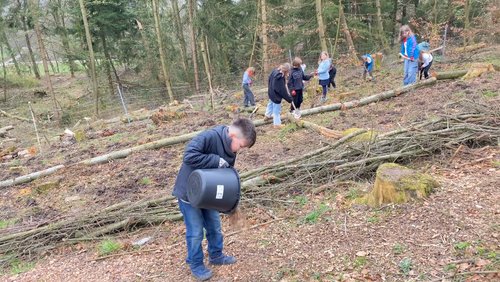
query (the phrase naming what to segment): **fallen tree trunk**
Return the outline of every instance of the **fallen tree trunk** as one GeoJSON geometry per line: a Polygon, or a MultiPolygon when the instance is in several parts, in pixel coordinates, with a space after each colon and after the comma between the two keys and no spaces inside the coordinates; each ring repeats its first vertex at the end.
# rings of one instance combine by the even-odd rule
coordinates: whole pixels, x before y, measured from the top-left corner
{"type": "Polygon", "coordinates": [[[466,74],[467,74],[468,70],[456,70],[458,71],[439,72],[435,72],[431,75],[434,77],[438,80],[453,79],[461,78],[462,77],[466,74]]]}
{"type": "Polygon", "coordinates": [[[487,46],[485,42],[481,42],[481,43],[471,45],[463,47],[457,48],[456,47],[455,51],[460,53],[467,52],[475,51],[475,50],[483,48],[487,46]]]}
{"type": "Polygon", "coordinates": [[[308,109],[301,111],[301,116],[305,116],[315,114],[331,111],[342,110],[363,106],[372,103],[388,99],[419,88],[428,86],[432,85],[436,82],[436,78],[431,78],[424,81],[403,87],[393,90],[387,91],[357,100],[352,101],[344,103],[337,103],[308,109]]]}
{"type": "Polygon", "coordinates": [[[295,118],[292,114],[288,113],[287,115],[288,119],[294,123],[299,127],[311,129],[328,138],[338,138],[342,137],[342,133],[338,131],[332,130],[314,123],[299,119],[295,118]]]}
{"type": "MultiPolygon", "coordinates": [[[[431,78],[424,81],[393,90],[387,91],[357,100],[352,101],[345,103],[339,103],[322,106],[301,111],[301,115],[304,116],[331,111],[342,110],[362,106],[394,97],[422,87],[433,85],[436,82],[436,78],[431,78]]],[[[203,130],[198,131],[182,135],[163,139],[137,146],[113,152],[82,161],[76,164],[92,165],[105,163],[115,159],[124,158],[135,152],[155,149],[186,142],[190,140],[203,130]]],[[[56,169],[52,168],[45,170],[45,173],[38,175],[36,173],[26,176],[19,177],[15,179],[0,181],[0,188],[27,182],[31,181],[39,177],[45,176],[53,173],[62,167],[56,169]]],[[[255,120],[253,122],[256,127],[271,123],[271,120],[255,120]]]]}
{"type": "Polygon", "coordinates": [[[9,118],[15,119],[27,122],[32,122],[29,119],[25,118],[10,114],[2,110],[0,110],[0,114],[5,116],[9,118]]]}

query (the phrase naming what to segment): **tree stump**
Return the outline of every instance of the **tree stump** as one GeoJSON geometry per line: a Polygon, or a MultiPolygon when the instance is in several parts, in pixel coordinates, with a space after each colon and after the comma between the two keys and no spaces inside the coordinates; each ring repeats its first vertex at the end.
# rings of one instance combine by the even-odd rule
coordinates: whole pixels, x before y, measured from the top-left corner
{"type": "Polygon", "coordinates": [[[379,166],[376,173],[376,178],[373,190],[369,194],[365,196],[364,201],[370,206],[379,206],[385,203],[404,203],[414,199],[421,199],[427,197],[431,193],[433,189],[438,187],[439,185],[430,175],[424,174],[394,163],[386,163],[379,166]]]}

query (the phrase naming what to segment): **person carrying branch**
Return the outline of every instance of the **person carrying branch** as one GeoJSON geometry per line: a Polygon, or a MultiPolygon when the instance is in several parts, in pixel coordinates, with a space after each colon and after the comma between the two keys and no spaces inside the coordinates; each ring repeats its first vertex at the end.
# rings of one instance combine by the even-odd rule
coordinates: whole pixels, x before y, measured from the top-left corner
{"type": "Polygon", "coordinates": [[[403,57],[404,61],[404,73],[403,84],[406,85],[412,84],[416,82],[416,78],[418,67],[419,49],[417,45],[417,41],[416,37],[408,25],[403,25],[400,29],[400,33],[401,51],[399,55],[403,57]]]}
{"type": "Polygon", "coordinates": [[[205,236],[208,244],[209,263],[213,265],[224,265],[236,263],[236,258],[223,254],[223,237],[219,212],[215,210],[195,208],[190,203],[187,196],[189,175],[196,169],[212,169],[233,167],[236,159],[236,153],[242,149],[252,147],[256,140],[256,131],[253,122],[248,119],[240,118],[228,126],[221,125],[205,131],[196,136],[187,144],[184,154],[182,164],[176,179],[172,195],[177,197],[179,206],[186,228],[186,235],[187,255],[186,262],[190,268],[192,274],[196,279],[204,281],[210,279],[214,273],[204,264],[204,256],[202,246],[202,242],[205,236]]]}
{"type": "Polygon", "coordinates": [[[295,57],[292,63],[292,69],[290,73],[290,77],[287,85],[293,99],[293,103],[290,108],[290,112],[300,117],[300,107],[303,101],[303,93],[304,85],[303,81],[309,81],[313,76],[313,74],[308,75],[304,74],[303,68],[301,66],[303,61],[299,57],[295,57]],[[295,108],[293,107],[295,104],[295,108]]]}

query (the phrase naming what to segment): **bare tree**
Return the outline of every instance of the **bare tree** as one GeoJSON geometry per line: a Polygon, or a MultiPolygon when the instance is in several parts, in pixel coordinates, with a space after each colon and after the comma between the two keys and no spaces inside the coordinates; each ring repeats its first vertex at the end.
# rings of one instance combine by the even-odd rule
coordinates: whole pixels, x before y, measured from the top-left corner
{"type": "Polygon", "coordinates": [[[170,81],[170,78],[166,62],[166,57],[165,52],[163,47],[163,43],[161,34],[161,30],[159,17],[158,4],[158,0],[152,0],[153,8],[153,13],[155,24],[155,28],[156,32],[159,51],[161,64],[164,78],[164,82],[167,89],[167,92],[169,96],[169,99],[173,102],[174,98],[170,81]]]}
{"type": "Polygon", "coordinates": [[[41,55],[44,69],[46,82],[49,88],[49,92],[53,99],[54,107],[54,111],[58,120],[59,120],[59,112],[56,99],[55,94],[50,76],[49,69],[47,54],[43,40],[42,34],[39,21],[39,4],[38,0],[30,0],[30,9],[34,22],[34,28],[37,39],[40,55],[41,55]]]}
{"type": "Polygon", "coordinates": [[[339,15],[343,32],[347,42],[349,50],[349,52],[352,58],[353,63],[357,63],[358,59],[357,58],[357,53],[348,27],[344,12],[343,5],[341,0],[339,0],[339,15]]]}
{"type": "MultiPolygon", "coordinates": [[[[267,24],[267,15],[266,0],[261,0],[261,28],[262,48],[262,52],[263,70],[264,76],[268,74],[270,70],[269,66],[268,51],[269,46],[268,45],[267,24]]],[[[266,79],[265,82],[267,83],[266,79]]]]}
{"type": "Polygon", "coordinates": [[[6,73],[7,75],[5,61],[4,59],[3,46],[4,45],[0,44],[0,53],[2,62],[3,74],[3,86],[4,98],[4,102],[8,101],[7,100],[7,87],[6,82],[7,84],[6,73]]]}
{"type": "Polygon", "coordinates": [[[382,16],[381,13],[381,7],[380,0],[375,0],[375,2],[377,13],[377,18],[376,16],[377,22],[378,32],[379,40],[380,40],[383,47],[383,49],[388,50],[389,48],[387,40],[384,33],[382,16]]]}
{"type": "Polygon", "coordinates": [[[0,35],[2,37],[2,41],[3,41],[7,49],[7,51],[11,56],[12,61],[14,64],[16,71],[16,72],[20,77],[21,75],[21,73],[19,65],[16,59],[15,53],[13,52],[12,48],[9,43],[8,38],[4,29],[0,35]]]}
{"type": "Polygon", "coordinates": [[[99,114],[99,95],[97,83],[97,79],[95,63],[95,58],[92,45],[92,38],[89,27],[86,8],[83,0],[79,0],[80,7],[84,25],[86,37],[87,45],[89,51],[90,63],[90,72],[92,83],[93,90],[95,97],[96,116],[100,115],[99,114]]]}
{"type": "Polygon", "coordinates": [[[191,55],[192,59],[194,76],[195,88],[196,92],[200,91],[199,77],[197,59],[197,51],[196,40],[194,23],[195,1],[193,0],[188,0],[188,15],[190,31],[190,39],[191,55]]]}
{"type": "Polygon", "coordinates": [[[171,0],[173,12],[173,17],[175,25],[176,33],[177,37],[179,41],[181,58],[181,61],[184,72],[187,74],[187,62],[186,47],[186,43],[184,37],[180,15],[180,13],[178,5],[178,0],[171,0]]]}
{"type": "Polygon", "coordinates": [[[21,4],[20,0],[17,0],[17,3],[22,10],[21,19],[22,26],[24,33],[27,46],[29,55],[31,61],[34,74],[37,79],[41,79],[41,78],[36,61],[32,48],[30,40],[27,21],[28,21],[27,18],[26,14],[28,13],[27,0],[24,0],[21,4]]]}
{"type": "Polygon", "coordinates": [[[325,29],[326,29],[323,21],[322,10],[322,1],[320,0],[316,0],[316,15],[318,26],[319,36],[321,48],[322,52],[327,50],[327,46],[325,33],[325,29]]]}

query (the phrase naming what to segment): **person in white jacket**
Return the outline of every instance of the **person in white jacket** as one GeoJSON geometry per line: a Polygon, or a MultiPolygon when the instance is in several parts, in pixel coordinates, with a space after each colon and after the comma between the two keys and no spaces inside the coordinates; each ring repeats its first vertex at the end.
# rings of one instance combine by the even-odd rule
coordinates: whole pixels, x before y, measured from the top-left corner
{"type": "Polygon", "coordinates": [[[422,74],[423,74],[425,79],[428,79],[429,77],[429,70],[432,65],[433,57],[431,53],[427,51],[421,51],[420,53],[420,57],[419,59],[421,63],[420,70],[419,68],[420,72],[419,76],[421,80],[422,78],[422,74]]]}

